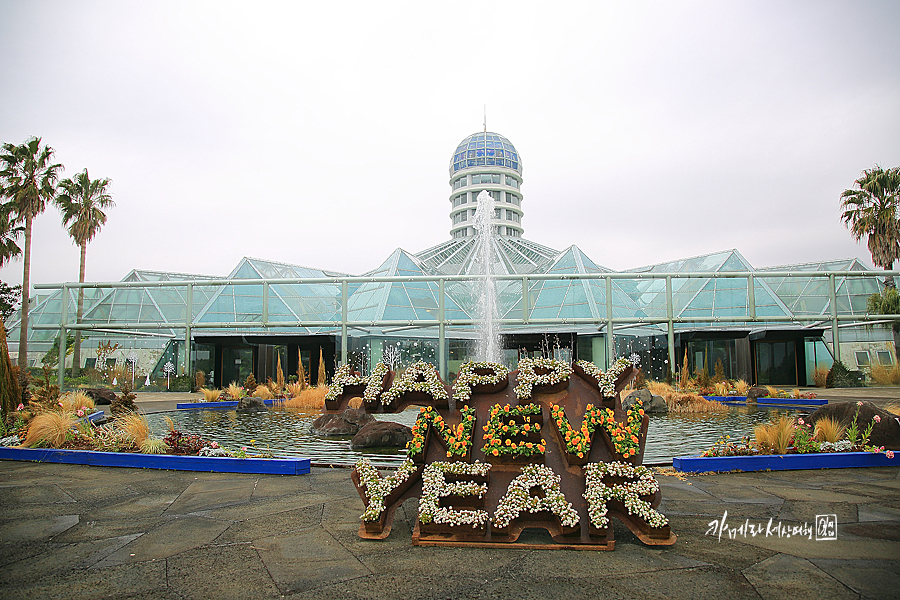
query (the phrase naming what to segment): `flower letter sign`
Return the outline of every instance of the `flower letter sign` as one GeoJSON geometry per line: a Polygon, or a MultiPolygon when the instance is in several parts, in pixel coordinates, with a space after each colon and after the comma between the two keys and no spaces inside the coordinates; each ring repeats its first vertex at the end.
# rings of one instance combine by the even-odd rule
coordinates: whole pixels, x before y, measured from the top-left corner
{"type": "MultiPolygon", "coordinates": [[[[383,539],[389,535],[395,511],[408,497],[419,497],[418,516],[411,541],[417,545],[491,546],[500,543],[518,547],[535,547],[518,541],[524,528],[547,529],[554,543],[548,547],[612,550],[615,543],[610,518],[617,518],[647,545],[672,545],[676,539],[665,516],[656,510],[661,500],[660,489],[650,470],[641,465],[649,420],[639,403],[626,411],[621,407],[620,392],[636,372],[631,359],[618,359],[607,373],[582,360],[573,365],[548,359],[528,359],[510,374],[504,366],[481,362],[463,365],[453,391],[440,380],[432,366],[418,364],[402,377],[384,369],[371,379],[365,404],[367,411],[397,412],[412,404],[421,406],[406,460],[395,472],[382,474],[364,459],[351,474],[365,506],[358,535],[368,539],[383,539]]],[[[331,413],[346,408],[351,393],[339,389],[326,407],[331,413]]],[[[346,373],[346,385],[362,385],[346,373]]]]}

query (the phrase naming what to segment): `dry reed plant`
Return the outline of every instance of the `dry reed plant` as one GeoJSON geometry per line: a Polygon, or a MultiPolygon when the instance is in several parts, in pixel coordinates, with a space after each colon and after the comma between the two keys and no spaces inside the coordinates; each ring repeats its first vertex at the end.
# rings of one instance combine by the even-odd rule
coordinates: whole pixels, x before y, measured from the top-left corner
{"type": "Polygon", "coordinates": [[[872,378],[877,384],[884,385],[896,385],[900,384],[900,365],[896,364],[891,366],[875,365],[871,367],[870,373],[872,378]]]}
{"type": "Polygon", "coordinates": [[[750,386],[747,382],[742,379],[740,379],[734,382],[734,387],[736,391],[738,396],[746,396],[750,386]]]}
{"type": "Polygon", "coordinates": [[[170,432],[175,432],[176,430],[175,424],[173,419],[167,415],[164,415],[164,419],[170,432]]]}
{"type": "Polygon", "coordinates": [[[238,400],[244,396],[244,389],[239,385],[235,382],[233,382],[224,390],[232,400],[238,400]]]}
{"type": "Polygon", "coordinates": [[[829,369],[822,367],[817,367],[813,373],[815,387],[823,388],[826,387],[826,383],[829,369]]]}
{"type": "Polygon", "coordinates": [[[799,399],[800,397],[801,392],[799,388],[793,388],[791,392],[790,397],[794,399],[799,399]]]}
{"type": "Polygon", "coordinates": [[[664,396],[667,393],[671,393],[675,391],[673,387],[665,382],[653,381],[647,381],[647,389],[654,395],[664,396]]]}
{"type": "Polygon", "coordinates": [[[815,424],[815,431],[814,436],[817,441],[822,442],[829,442],[833,443],[841,440],[844,436],[846,429],[840,422],[831,417],[824,417],[817,420],[815,424]]]}
{"type": "Polygon", "coordinates": [[[768,396],[772,398],[777,398],[779,394],[778,389],[771,385],[767,385],[765,386],[764,386],[768,393],[768,396]]]}
{"type": "Polygon", "coordinates": [[[259,398],[265,400],[272,400],[275,396],[267,385],[260,385],[253,391],[252,397],[259,398]]]}
{"type": "Polygon", "coordinates": [[[66,441],[67,435],[77,421],[71,414],[57,411],[46,411],[37,415],[30,421],[26,437],[23,445],[27,447],[34,447],[44,443],[53,448],[58,448],[66,441]]]}
{"type": "Polygon", "coordinates": [[[317,386],[304,389],[299,395],[287,400],[284,404],[285,407],[293,408],[312,409],[320,409],[324,407],[324,398],[328,391],[327,386],[317,386]]]}
{"type": "Polygon", "coordinates": [[[289,398],[299,397],[305,386],[299,382],[285,384],[285,395],[289,398]]]}
{"type": "Polygon", "coordinates": [[[719,382],[714,384],[715,390],[717,396],[727,396],[729,391],[729,385],[723,382],[719,382]]]}
{"type": "Polygon", "coordinates": [[[695,413],[728,412],[728,407],[720,402],[708,400],[697,394],[676,392],[675,391],[664,394],[660,394],[665,400],[670,412],[677,413],[695,413]]]}
{"type": "Polygon", "coordinates": [[[210,388],[202,387],[198,390],[203,396],[205,402],[213,402],[218,401],[222,391],[216,388],[210,388]]]}
{"type": "Polygon", "coordinates": [[[117,417],[114,421],[115,426],[124,433],[125,437],[136,446],[140,447],[142,443],[151,437],[151,431],[148,423],[145,417],[139,414],[132,412],[126,412],[117,417]]]}

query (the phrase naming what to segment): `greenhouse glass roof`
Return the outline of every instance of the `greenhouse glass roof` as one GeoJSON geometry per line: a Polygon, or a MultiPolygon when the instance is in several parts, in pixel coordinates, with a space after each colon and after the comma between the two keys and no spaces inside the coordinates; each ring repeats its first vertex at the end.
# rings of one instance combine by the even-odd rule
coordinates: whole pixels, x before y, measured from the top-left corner
{"type": "MultiPolygon", "coordinates": [[[[121,281],[153,283],[154,287],[85,289],[84,323],[96,325],[161,324],[145,336],[181,337],[188,307],[187,288],[160,286],[158,282],[200,280],[205,281],[260,280],[260,284],[193,285],[191,303],[193,322],[229,324],[215,331],[261,331],[255,324],[262,322],[264,278],[269,288],[267,309],[269,323],[330,322],[341,321],[341,282],[297,284],[272,281],[280,279],[340,277],[342,273],[252,258],[243,258],[226,277],[134,270],[121,281]]],[[[626,270],[622,273],[701,273],[753,272],[757,316],[831,315],[827,281],[810,277],[769,277],[767,272],[840,270],[869,271],[856,260],[832,261],[756,269],[735,249],[626,270]]],[[[353,321],[412,321],[437,319],[440,283],[434,281],[357,282],[348,286],[348,320],[353,321]]],[[[709,322],[675,324],[680,329],[714,327],[746,328],[747,323],[714,323],[716,317],[748,315],[748,278],[706,278],[672,279],[674,317],[709,317],[709,322]]],[[[588,319],[599,322],[608,318],[606,280],[559,279],[528,281],[527,305],[530,319],[588,319]]],[[[589,258],[576,245],[560,251],[520,238],[496,236],[491,240],[495,274],[600,274],[612,272],[589,258]]],[[[478,238],[453,239],[413,255],[399,248],[365,277],[393,276],[398,277],[478,274],[475,258],[480,249],[478,238]]],[[[612,318],[666,318],[666,280],[637,278],[610,280],[612,318]]],[[[880,290],[875,279],[836,278],[838,312],[864,315],[868,296],[880,290]]],[[[451,320],[477,319],[476,292],[470,282],[446,282],[445,318],[451,320]]],[[[519,318],[522,314],[523,297],[521,280],[497,282],[500,312],[503,318],[519,318]]],[[[59,325],[62,302],[61,290],[41,297],[30,313],[33,324],[59,325]]],[[[55,330],[31,330],[29,337],[36,351],[46,351],[57,335],[55,330]]],[[[336,331],[334,326],[319,327],[270,327],[266,330],[302,335],[336,331]]],[[[74,323],[78,291],[67,289],[67,323],[74,323]]],[[[8,321],[10,343],[18,340],[18,313],[8,321]]]]}

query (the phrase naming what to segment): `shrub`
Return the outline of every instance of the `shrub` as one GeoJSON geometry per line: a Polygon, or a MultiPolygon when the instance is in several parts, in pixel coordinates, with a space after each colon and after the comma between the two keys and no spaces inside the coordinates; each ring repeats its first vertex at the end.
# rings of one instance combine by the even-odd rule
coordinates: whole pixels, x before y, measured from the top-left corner
{"type": "Polygon", "coordinates": [[[243,386],[247,391],[248,394],[252,394],[255,390],[258,384],[257,383],[254,375],[251,372],[246,379],[243,386]]]}
{"type": "Polygon", "coordinates": [[[140,452],[147,454],[166,454],[169,447],[163,439],[148,437],[139,446],[140,452]]]}
{"type": "Polygon", "coordinates": [[[134,402],[136,397],[132,392],[130,384],[128,382],[124,382],[120,388],[121,394],[116,396],[116,399],[110,404],[110,410],[113,415],[118,415],[129,412],[137,412],[138,409],[134,402]]]}
{"type": "Polygon", "coordinates": [[[721,358],[716,361],[714,368],[713,382],[717,383],[721,382],[725,380],[723,364],[721,358]]]}
{"type": "Polygon", "coordinates": [[[862,387],[862,373],[859,371],[851,371],[840,361],[835,361],[826,378],[826,388],[862,387]]]}

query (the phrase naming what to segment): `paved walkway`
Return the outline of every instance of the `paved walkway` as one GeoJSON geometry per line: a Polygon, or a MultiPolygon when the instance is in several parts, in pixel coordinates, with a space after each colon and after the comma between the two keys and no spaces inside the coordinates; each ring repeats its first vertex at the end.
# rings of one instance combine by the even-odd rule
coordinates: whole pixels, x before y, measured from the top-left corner
{"type": "Polygon", "coordinates": [[[315,469],[309,476],[264,476],[162,471],[0,461],[0,598],[54,599],[133,598],[173,599],[338,598],[354,599],[477,598],[663,598],[695,600],[733,598],[896,598],[900,589],[900,467],[679,477],[658,474],[664,499],[661,508],[679,539],[673,547],[646,547],[622,527],[616,527],[616,550],[611,552],[436,548],[411,546],[411,529],[415,516],[415,498],[399,509],[391,535],[383,542],[359,540],[357,532],[362,505],[346,469],[315,469]],[[764,526],[813,527],[817,514],[837,515],[837,540],[824,542],[796,536],[707,534],[713,521],[721,520],[727,510],[727,526],[738,527],[747,521],[764,526]]]}

